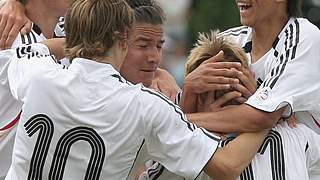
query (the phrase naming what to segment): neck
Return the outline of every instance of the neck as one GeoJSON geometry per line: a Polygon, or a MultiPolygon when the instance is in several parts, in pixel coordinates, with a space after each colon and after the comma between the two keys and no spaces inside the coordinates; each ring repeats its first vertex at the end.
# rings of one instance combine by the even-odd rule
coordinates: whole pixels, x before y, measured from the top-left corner
{"type": "Polygon", "coordinates": [[[26,13],[27,17],[39,27],[46,38],[52,38],[54,34],[54,29],[58,21],[60,15],[56,14],[42,3],[32,3],[34,2],[30,0],[26,6],[25,5],[26,11],[26,13]]]}
{"type": "Polygon", "coordinates": [[[253,27],[252,38],[252,50],[251,54],[252,58],[252,62],[256,62],[259,59],[272,48],[273,43],[276,38],[282,30],[286,24],[288,20],[288,16],[280,16],[282,17],[275,18],[271,18],[266,22],[260,23],[260,25],[253,27]]]}
{"type": "Polygon", "coordinates": [[[106,56],[102,57],[92,57],[91,59],[97,62],[102,63],[107,63],[112,65],[114,69],[116,69],[119,73],[123,62],[124,62],[124,57],[125,59],[126,52],[123,52],[119,46],[116,45],[118,45],[118,41],[116,44],[109,49],[109,53],[106,56]]]}

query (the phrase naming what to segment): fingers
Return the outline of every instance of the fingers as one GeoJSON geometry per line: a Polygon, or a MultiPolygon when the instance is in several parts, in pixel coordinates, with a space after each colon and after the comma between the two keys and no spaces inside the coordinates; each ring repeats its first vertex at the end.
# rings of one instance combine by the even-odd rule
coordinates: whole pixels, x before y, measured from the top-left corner
{"type": "Polygon", "coordinates": [[[3,16],[1,16],[0,27],[0,49],[3,50],[5,46],[5,42],[6,38],[2,37],[5,35],[4,30],[6,28],[7,24],[7,18],[3,16]]]}
{"type": "Polygon", "coordinates": [[[240,93],[236,91],[232,91],[232,92],[227,93],[222,96],[214,101],[214,103],[210,106],[213,108],[218,106],[220,107],[227,103],[228,102],[236,98],[237,98],[241,97],[241,93],[240,93]]]}
{"type": "Polygon", "coordinates": [[[244,99],[249,99],[249,97],[254,93],[251,93],[251,91],[247,89],[244,85],[237,83],[239,84],[230,84],[231,88],[232,89],[241,93],[242,95],[242,97],[246,98],[244,99]]]}
{"type": "Polygon", "coordinates": [[[297,121],[295,117],[294,116],[293,114],[292,116],[287,119],[286,121],[289,127],[293,128],[297,127],[297,121]]]}
{"type": "Polygon", "coordinates": [[[32,27],[32,22],[28,19],[26,24],[21,28],[20,32],[23,36],[24,35],[30,32],[32,27]]]}
{"type": "Polygon", "coordinates": [[[248,70],[244,68],[242,68],[241,72],[243,73],[239,73],[238,76],[239,79],[242,83],[250,92],[252,95],[256,90],[256,81],[252,73],[248,70]]]}
{"type": "Polygon", "coordinates": [[[248,99],[241,97],[237,97],[239,98],[235,98],[235,101],[239,103],[240,104],[242,104],[246,102],[247,100],[248,99]]]}
{"type": "Polygon", "coordinates": [[[224,52],[222,51],[218,51],[220,52],[216,55],[203,62],[202,64],[213,63],[214,62],[218,62],[222,60],[223,60],[224,54],[224,52]]]}
{"type": "MultiPolygon", "coordinates": [[[[20,29],[20,25],[16,23],[17,24],[13,24],[12,28],[10,30],[10,32],[9,32],[7,37],[4,36],[5,40],[6,38],[5,45],[5,49],[6,49],[10,48],[17,35],[18,34],[20,29]]],[[[6,33],[5,31],[4,29],[4,33],[6,33]]]]}

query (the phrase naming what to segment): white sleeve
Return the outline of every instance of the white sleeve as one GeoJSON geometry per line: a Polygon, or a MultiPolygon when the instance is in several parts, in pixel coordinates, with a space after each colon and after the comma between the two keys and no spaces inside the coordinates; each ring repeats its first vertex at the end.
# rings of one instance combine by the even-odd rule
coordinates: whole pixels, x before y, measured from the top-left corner
{"type": "Polygon", "coordinates": [[[263,111],[272,112],[284,106],[289,105],[285,115],[286,116],[290,115],[293,110],[293,112],[302,111],[307,111],[316,109],[320,101],[320,74],[319,76],[320,68],[320,32],[316,30],[313,34],[295,37],[295,44],[286,49],[284,48],[283,52],[279,54],[276,65],[272,69],[267,76],[265,80],[256,92],[249,99],[246,103],[247,104],[263,111]]]}
{"type": "Polygon", "coordinates": [[[164,96],[149,89],[142,87],[142,95],[141,99],[143,107],[145,107],[144,115],[145,133],[146,145],[149,153],[152,157],[152,159],[162,164],[170,171],[188,179],[194,179],[199,175],[218,147],[220,140],[220,138],[211,134],[202,128],[198,128],[193,124],[187,122],[185,116],[180,109],[180,108],[164,96]]]}
{"type": "Polygon", "coordinates": [[[10,62],[10,61],[14,55],[15,53],[14,49],[8,49],[10,50],[6,50],[0,51],[0,84],[2,85],[7,84],[8,80],[7,73],[10,62]]]}
{"type": "Polygon", "coordinates": [[[21,46],[17,48],[15,54],[12,58],[9,65],[8,70],[8,77],[10,89],[14,97],[18,100],[24,102],[24,97],[27,91],[28,86],[33,76],[43,73],[50,69],[59,67],[59,65],[55,63],[54,58],[50,54],[49,49],[45,45],[41,44],[34,44],[28,45],[21,46]]]}

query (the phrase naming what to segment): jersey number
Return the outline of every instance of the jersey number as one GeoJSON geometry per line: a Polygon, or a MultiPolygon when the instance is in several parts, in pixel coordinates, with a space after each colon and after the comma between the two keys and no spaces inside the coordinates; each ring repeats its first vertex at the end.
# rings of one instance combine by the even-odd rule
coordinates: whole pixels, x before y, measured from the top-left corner
{"type": "MultiPolygon", "coordinates": [[[[258,152],[259,154],[263,155],[268,147],[270,148],[270,159],[271,165],[272,179],[275,180],[285,180],[285,167],[284,156],[283,145],[281,136],[277,131],[271,130],[261,146],[258,152]]],[[[254,176],[252,168],[252,167],[251,163],[241,174],[240,176],[240,180],[254,180],[254,176]]],[[[222,146],[226,145],[229,142],[234,138],[232,138],[225,140],[222,144],[222,146]]]]}
{"type": "MultiPolygon", "coordinates": [[[[48,180],[62,180],[67,160],[71,146],[76,142],[81,140],[88,142],[92,150],[85,176],[84,180],[98,180],[100,176],[103,164],[105,157],[105,146],[103,140],[97,133],[94,129],[86,127],[79,126],[71,129],[64,133],[58,141],[50,168],[48,180]]],[[[29,119],[24,125],[26,131],[29,137],[33,136],[35,132],[39,131],[39,133],[31,159],[29,172],[28,176],[28,180],[41,180],[44,164],[45,163],[51,141],[53,136],[54,130],[54,126],[51,119],[47,116],[43,114],[38,114],[29,119]]]]}

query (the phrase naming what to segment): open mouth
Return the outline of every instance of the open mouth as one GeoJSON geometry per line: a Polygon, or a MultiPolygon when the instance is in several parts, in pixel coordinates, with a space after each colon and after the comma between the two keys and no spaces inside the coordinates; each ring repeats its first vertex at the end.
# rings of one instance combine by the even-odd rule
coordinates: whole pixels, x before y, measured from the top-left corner
{"type": "Polygon", "coordinates": [[[246,10],[252,7],[250,6],[252,5],[245,3],[238,3],[238,6],[240,10],[246,10]]]}

